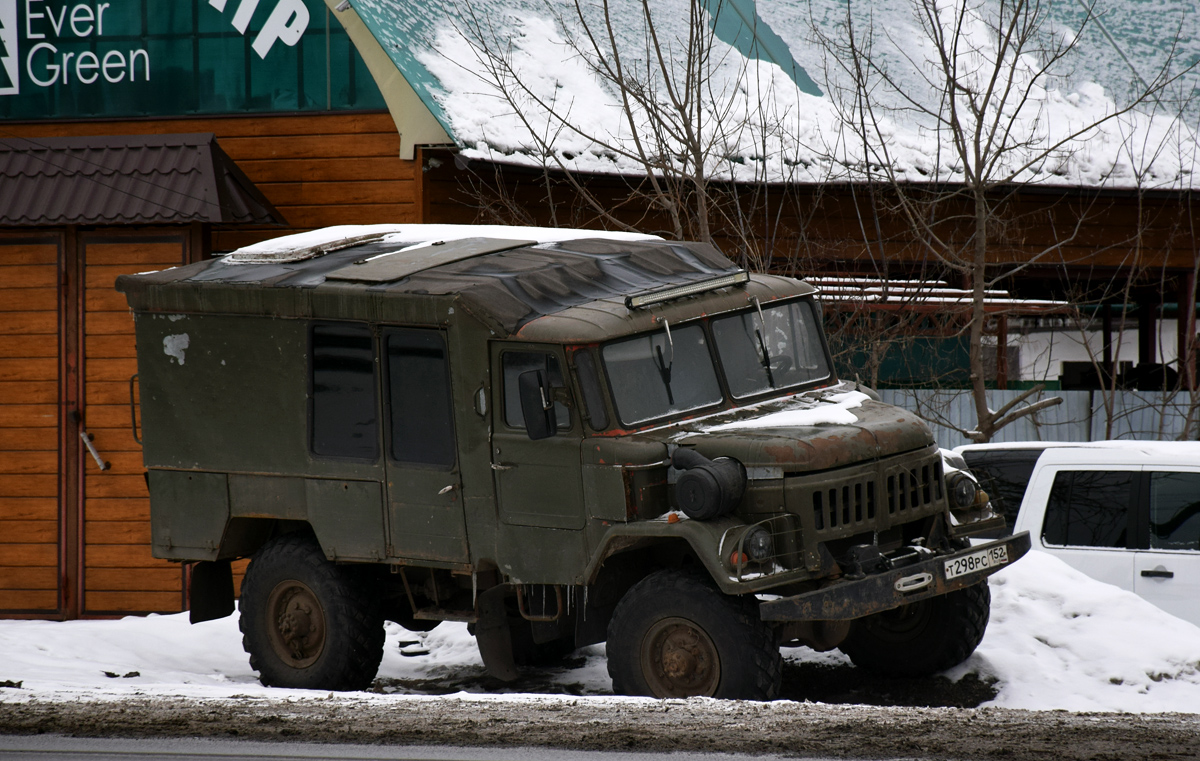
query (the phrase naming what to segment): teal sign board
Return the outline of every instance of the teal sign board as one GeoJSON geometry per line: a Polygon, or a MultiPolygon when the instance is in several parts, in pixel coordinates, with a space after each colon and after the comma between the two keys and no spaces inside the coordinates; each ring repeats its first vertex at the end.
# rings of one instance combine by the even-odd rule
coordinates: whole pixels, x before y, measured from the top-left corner
{"type": "Polygon", "coordinates": [[[112,0],[108,2],[59,0],[0,0],[0,118],[29,120],[382,109],[386,106],[371,76],[333,13],[320,0],[112,0]]]}

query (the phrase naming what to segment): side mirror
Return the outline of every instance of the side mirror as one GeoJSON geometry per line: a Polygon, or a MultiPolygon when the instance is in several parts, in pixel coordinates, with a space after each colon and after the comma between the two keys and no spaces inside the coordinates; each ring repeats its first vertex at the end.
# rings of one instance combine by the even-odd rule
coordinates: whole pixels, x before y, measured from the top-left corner
{"type": "Polygon", "coordinates": [[[518,375],[518,386],[523,418],[529,438],[535,440],[547,438],[557,433],[557,420],[551,391],[542,370],[529,370],[518,375]]]}

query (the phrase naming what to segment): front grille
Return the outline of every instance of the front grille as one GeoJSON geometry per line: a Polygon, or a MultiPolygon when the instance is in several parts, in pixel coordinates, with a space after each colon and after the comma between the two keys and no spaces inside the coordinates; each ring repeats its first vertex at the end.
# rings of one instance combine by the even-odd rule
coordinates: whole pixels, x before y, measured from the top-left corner
{"type": "Polygon", "coordinates": [[[941,503],[944,499],[942,471],[942,465],[940,458],[936,461],[924,463],[917,467],[887,469],[886,476],[887,509],[890,516],[903,516],[916,512],[923,512],[923,508],[935,503],[941,503]]]}
{"type": "Polygon", "coordinates": [[[814,526],[819,531],[829,528],[856,525],[874,521],[876,512],[876,485],[873,479],[864,479],[814,490],[811,495],[814,526]]]}
{"type": "Polygon", "coordinates": [[[785,509],[799,517],[806,535],[803,544],[811,548],[810,542],[824,541],[884,530],[940,512],[946,503],[941,457],[935,446],[923,452],[906,454],[874,463],[867,463],[812,475],[790,475],[785,478],[785,509]]]}

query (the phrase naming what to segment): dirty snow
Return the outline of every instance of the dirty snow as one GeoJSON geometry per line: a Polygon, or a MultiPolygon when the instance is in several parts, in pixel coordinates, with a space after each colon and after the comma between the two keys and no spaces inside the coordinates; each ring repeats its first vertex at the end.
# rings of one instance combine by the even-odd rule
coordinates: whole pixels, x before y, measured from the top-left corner
{"type": "MultiPolygon", "coordinates": [[[[1047,554],[1033,553],[992,578],[992,619],[983,643],[969,660],[949,673],[954,679],[970,672],[997,683],[998,695],[990,705],[1008,708],[1042,710],[1200,713],[1200,628],[1172,617],[1130,593],[1090,579],[1047,554]]],[[[247,664],[235,616],[190,627],[185,614],[104,621],[0,621],[0,682],[21,682],[21,688],[0,688],[0,701],[96,699],[181,696],[206,699],[242,696],[282,699],[324,698],[329,693],[263,688],[247,664]]],[[[448,683],[483,670],[474,641],[462,624],[445,623],[430,633],[413,633],[390,623],[378,682],[389,695],[358,695],[369,700],[419,700],[404,695],[411,680],[444,680],[448,683]]],[[[549,680],[586,696],[570,699],[594,701],[628,700],[611,697],[602,644],[582,649],[576,668],[551,672],[549,680]]],[[[804,647],[784,650],[787,658],[831,664],[846,663],[840,653],[818,654],[804,647]]],[[[545,700],[546,696],[493,693],[487,700],[545,700]]]]}

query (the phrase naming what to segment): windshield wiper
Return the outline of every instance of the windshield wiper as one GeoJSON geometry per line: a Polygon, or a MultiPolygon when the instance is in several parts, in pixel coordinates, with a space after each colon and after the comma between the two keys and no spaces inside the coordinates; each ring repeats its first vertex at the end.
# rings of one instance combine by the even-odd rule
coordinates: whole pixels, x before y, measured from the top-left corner
{"type": "Polygon", "coordinates": [[[670,360],[665,360],[661,345],[654,347],[657,355],[655,362],[656,368],[664,384],[670,406],[674,405],[673,393],[671,386],[671,372],[673,364],[674,354],[673,338],[670,331],[669,320],[662,318],[664,329],[668,344],[670,356],[670,360]]]}
{"type": "Polygon", "coordinates": [[[751,298],[756,307],[760,323],[761,330],[755,330],[755,333],[760,351],[760,361],[767,375],[769,385],[772,389],[776,387],[771,366],[771,357],[763,335],[766,331],[765,320],[760,301],[756,296],[751,298]]]}

